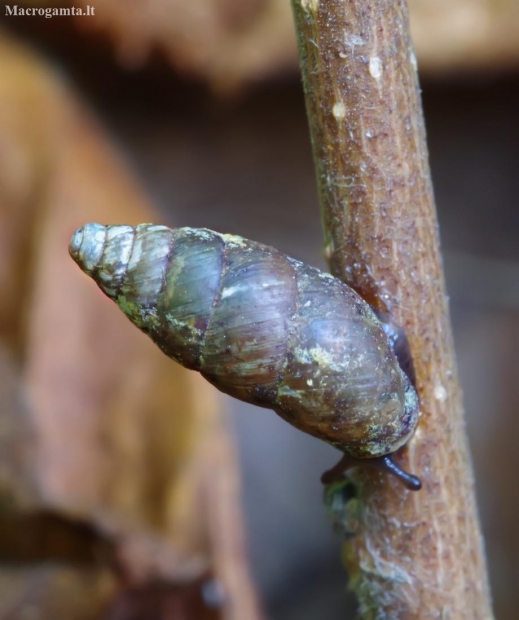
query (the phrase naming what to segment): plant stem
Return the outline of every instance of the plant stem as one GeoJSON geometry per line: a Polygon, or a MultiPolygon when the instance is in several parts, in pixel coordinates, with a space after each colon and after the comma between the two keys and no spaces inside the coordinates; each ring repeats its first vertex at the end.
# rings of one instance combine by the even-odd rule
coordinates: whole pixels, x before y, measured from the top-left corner
{"type": "Polygon", "coordinates": [[[475,502],[474,483],[464,426],[462,400],[457,375],[439,245],[438,230],[428,160],[415,59],[409,33],[406,0],[293,0],[300,57],[326,241],[326,250],[332,273],[357,290],[382,314],[404,327],[409,340],[421,403],[421,419],[414,437],[398,459],[408,470],[422,477],[423,489],[416,494],[372,468],[356,472],[357,495],[353,521],[351,503],[348,507],[348,527],[356,534],[346,543],[345,556],[351,584],[358,596],[363,618],[436,619],[492,619],[483,547],[475,502]]]}

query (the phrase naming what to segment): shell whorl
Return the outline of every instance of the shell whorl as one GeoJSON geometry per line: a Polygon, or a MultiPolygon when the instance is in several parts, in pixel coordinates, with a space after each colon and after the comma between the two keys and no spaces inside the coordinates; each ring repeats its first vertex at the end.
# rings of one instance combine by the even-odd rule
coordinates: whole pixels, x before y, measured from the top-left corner
{"type": "Polygon", "coordinates": [[[223,235],[204,229],[174,229],[146,224],[135,227],[88,224],[74,233],[70,246],[71,256],[119,306],[136,325],[151,336],[164,352],[185,366],[199,371],[220,390],[242,400],[273,409],[291,424],[336,446],[352,456],[375,457],[390,453],[405,443],[414,430],[418,414],[418,402],[415,390],[399,366],[383,328],[369,306],[351,289],[333,277],[292,259],[270,247],[230,235],[223,235]]]}

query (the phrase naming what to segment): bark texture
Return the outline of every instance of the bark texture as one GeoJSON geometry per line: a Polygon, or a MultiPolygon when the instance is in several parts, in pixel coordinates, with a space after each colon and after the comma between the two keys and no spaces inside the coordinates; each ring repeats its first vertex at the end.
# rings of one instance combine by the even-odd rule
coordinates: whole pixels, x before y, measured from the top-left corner
{"type": "Polygon", "coordinates": [[[421,404],[421,419],[414,437],[399,459],[403,466],[422,478],[423,490],[410,494],[402,485],[373,470],[355,471],[356,498],[333,500],[335,517],[353,535],[345,545],[345,560],[365,618],[492,619],[483,547],[475,501],[473,477],[464,426],[462,399],[458,382],[445,289],[414,52],[409,34],[407,6],[405,0],[326,0],[293,0],[301,63],[326,240],[326,251],[332,273],[357,290],[380,312],[404,327],[409,340],[421,404]]]}

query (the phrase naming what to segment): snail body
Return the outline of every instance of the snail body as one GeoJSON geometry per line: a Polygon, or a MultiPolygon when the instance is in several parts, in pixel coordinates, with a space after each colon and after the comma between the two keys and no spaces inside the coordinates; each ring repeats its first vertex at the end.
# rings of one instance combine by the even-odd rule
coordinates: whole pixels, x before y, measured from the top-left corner
{"type": "Polygon", "coordinates": [[[88,224],[74,232],[69,251],[78,264],[142,331],[148,334],[166,354],[184,366],[197,371],[220,390],[238,399],[273,410],[292,425],[335,446],[349,458],[376,459],[393,453],[408,441],[417,423],[419,408],[417,394],[407,375],[401,368],[383,326],[367,303],[348,286],[330,275],[295,260],[268,246],[231,235],[220,234],[206,229],[179,228],[175,229],[148,224],[135,227],[88,224]]]}

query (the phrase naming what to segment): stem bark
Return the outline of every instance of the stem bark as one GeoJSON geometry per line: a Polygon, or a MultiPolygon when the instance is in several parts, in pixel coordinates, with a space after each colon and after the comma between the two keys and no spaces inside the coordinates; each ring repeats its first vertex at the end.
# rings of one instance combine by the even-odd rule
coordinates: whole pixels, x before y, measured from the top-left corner
{"type": "Polygon", "coordinates": [[[402,467],[422,477],[423,489],[413,494],[398,482],[372,468],[357,469],[354,475],[358,497],[344,505],[348,529],[355,534],[345,544],[345,559],[352,587],[357,593],[363,618],[490,620],[492,615],[482,539],[475,502],[474,481],[465,431],[461,392],[458,381],[444,279],[415,58],[409,32],[406,0],[292,0],[325,235],[326,251],[332,273],[358,291],[378,312],[405,328],[412,354],[421,404],[421,420],[413,439],[397,458],[402,467]]]}

